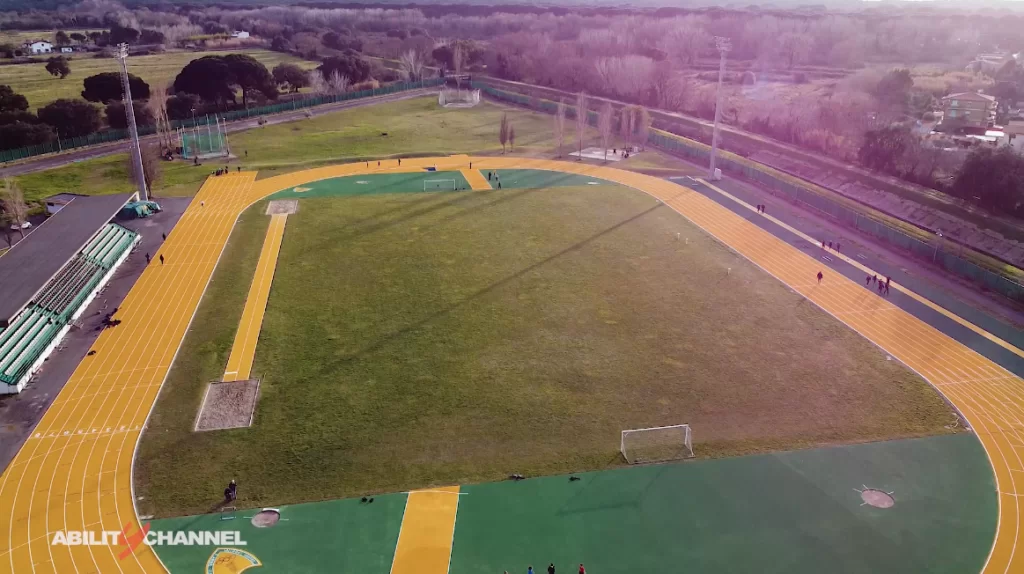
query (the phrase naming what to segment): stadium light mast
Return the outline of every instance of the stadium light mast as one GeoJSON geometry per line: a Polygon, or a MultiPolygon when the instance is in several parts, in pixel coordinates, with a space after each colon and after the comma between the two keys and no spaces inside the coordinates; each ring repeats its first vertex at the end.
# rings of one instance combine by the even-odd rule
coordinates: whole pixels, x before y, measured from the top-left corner
{"type": "Polygon", "coordinates": [[[716,166],[717,152],[719,144],[719,128],[721,116],[722,100],[722,91],[727,55],[731,48],[731,40],[726,37],[714,37],[715,44],[720,56],[720,61],[713,131],[711,152],[710,153],[709,179],[715,180],[716,176],[716,166]]]}
{"type": "Polygon", "coordinates": [[[131,95],[129,77],[127,69],[128,43],[118,44],[116,56],[121,64],[120,70],[123,90],[124,105],[131,141],[131,153],[140,200],[148,202],[148,195],[141,152],[141,146],[134,114],[133,103],[131,95]]]}

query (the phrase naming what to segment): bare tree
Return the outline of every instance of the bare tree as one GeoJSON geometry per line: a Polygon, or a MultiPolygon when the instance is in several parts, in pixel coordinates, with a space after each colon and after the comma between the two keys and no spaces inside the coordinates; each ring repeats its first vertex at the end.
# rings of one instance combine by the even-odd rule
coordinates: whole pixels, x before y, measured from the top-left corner
{"type": "Polygon", "coordinates": [[[514,126],[510,124],[508,131],[508,137],[510,145],[511,150],[514,151],[515,133],[514,126]]]}
{"type": "Polygon", "coordinates": [[[465,64],[466,56],[461,42],[456,42],[453,47],[452,54],[453,67],[456,77],[457,89],[461,91],[461,75],[465,64]]]}
{"type": "Polygon", "coordinates": [[[585,92],[582,91],[577,94],[576,111],[576,127],[579,152],[579,160],[582,160],[582,152],[588,115],[588,98],[585,92]]]}
{"type": "Polygon", "coordinates": [[[3,234],[9,250],[13,245],[11,226],[14,224],[13,218],[7,212],[0,212],[0,230],[3,234]]]}
{"type": "Polygon", "coordinates": [[[174,143],[174,131],[172,127],[167,113],[166,104],[168,97],[166,84],[159,83],[152,86],[149,99],[147,104],[155,120],[157,137],[160,145],[164,150],[172,151],[175,147],[174,143]]]}
{"type": "MultiPolygon", "coordinates": [[[[162,178],[161,154],[158,145],[149,144],[141,146],[142,167],[147,189],[153,190],[154,186],[159,183],[162,178]]],[[[134,163],[129,156],[126,160],[128,172],[135,178],[135,168],[134,163]]]]}
{"type": "Polygon", "coordinates": [[[403,53],[399,58],[399,63],[403,74],[407,81],[413,82],[421,80],[424,66],[424,60],[422,55],[418,50],[410,49],[403,53]]]}
{"type": "Polygon", "coordinates": [[[635,119],[637,112],[636,106],[624,106],[620,113],[620,134],[627,147],[632,143],[634,136],[635,119]]]}
{"type": "Polygon", "coordinates": [[[605,102],[599,111],[598,120],[598,130],[600,135],[602,146],[604,150],[604,160],[607,161],[607,150],[611,140],[612,132],[613,109],[609,102],[605,102]]]}
{"type": "Polygon", "coordinates": [[[508,140],[509,134],[509,126],[507,118],[507,114],[503,113],[500,124],[499,133],[499,140],[502,146],[503,150],[503,155],[505,152],[505,147],[508,140]]]}
{"type": "Polygon", "coordinates": [[[327,95],[330,91],[330,87],[326,79],[320,70],[313,70],[309,72],[309,84],[313,93],[319,96],[327,95]]]}
{"type": "Polygon", "coordinates": [[[564,100],[560,98],[558,102],[554,119],[554,130],[558,148],[558,157],[562,157],[562,146],[565,133],[566,107],[564,100]]]}
{"type": "Polygon", "coordinates": [[[646,107],[641,106],[638,111],[638,117],[634,119],[635,124],[636,140],[642,150],[644,150],[649,137],[652,124],[652,119],[646,107]]]}
{"type": "Polygon", "coordinates": [[[350,84],[350,80],[347,76],[340,74],[338,70],[334,70],[329,77],[328,82],[331,92],[336,95],[342,94],[346,92],[350,84]]]}
{"type": "Polygon", "coordinates": [[[5,211],[8,215],[9,219],[15,224],[22,238],[24,238],[24,233],[23,226],[26,220],[28,209],[22,192],[12,177],[5,177],[2,193],[0,196],[5,211]]]}

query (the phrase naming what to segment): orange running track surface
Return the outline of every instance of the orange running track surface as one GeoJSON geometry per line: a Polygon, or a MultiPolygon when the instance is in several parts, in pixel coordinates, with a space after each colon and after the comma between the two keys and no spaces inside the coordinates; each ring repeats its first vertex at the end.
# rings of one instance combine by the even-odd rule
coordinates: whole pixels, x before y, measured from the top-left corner
{"type": "Polygon", "coordinates": [[[229,356],[223,381],[235,381],[249,379],[257,345],[283,238],[287,215],[272,215],[264,243],[229,356]]]}
{"type": "Polygon", "coordinates": [[[131,474],[136,442],[238,215],[251,203],[276,191],[328,178],[371,173],[418,170],[431,165],[440,170],[465,169],[471,159],[477,169],[544,169],[587,175],[633,187],[654,196],[924,376],[962,411],[984,444],[996,476],[1000,507],[996,539],[984,572],[999,573],[1024,571],[1024,557],[1015,551],[1021,538],[1019,497],[1024,491],[1024,387],[1020,378],[808,256],[699,193],[666,180],[602,166],[544,160],[454,157],[405,160],[371,168],[361,163],[320,168],[254,182],[254,172],[209,178],[164,245],[165,265],[153,260],[119,309],[121,325],[103,333],[92,348],[98,352],[83,361],[0,480],[0,539],[8,542],[0,555],[0,572],[160,572],[164,569],[150,548],[142,548],[124,560],[118,560],[119,548],[102,546],[49,546],[53,533],[63,529],[117,530],[138,528],[132,491],[131,474]],[[820,286],[814,277],[820,270],[825,276],[820,286]]]}

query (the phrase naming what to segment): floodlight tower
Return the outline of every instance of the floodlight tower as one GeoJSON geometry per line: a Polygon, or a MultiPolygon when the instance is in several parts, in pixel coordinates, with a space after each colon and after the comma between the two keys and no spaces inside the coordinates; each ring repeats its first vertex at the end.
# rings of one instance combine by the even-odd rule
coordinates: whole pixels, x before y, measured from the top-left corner
{"type": "Polygon", "coordinates": [[[716,157],[719,144],[719,127],[721,115],[722,101],[722,89],[726,63],[727,54],[731,49],[731,40],[726,37],[714,37],[715,44],[720,56],[720,62],[715,111],[712,141],[712,146],[710,154],[709,179],[715,180],[716,174],[716,157]]]}
{"type": "Polygon", "coordinates": [[[131,153],[140,200],[147,201],[148,195],[141,153],[141,146],[135,119],[128,72],[127,70],[128,44],[122,43],[117,46],[117,57],[121,65],[121,76],[125,111],[131,140],[131,153]]]}

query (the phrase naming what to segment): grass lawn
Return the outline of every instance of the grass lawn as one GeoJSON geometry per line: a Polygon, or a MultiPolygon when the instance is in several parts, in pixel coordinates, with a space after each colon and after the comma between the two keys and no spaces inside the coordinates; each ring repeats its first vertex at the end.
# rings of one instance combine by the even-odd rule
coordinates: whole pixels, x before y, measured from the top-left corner
{"type": "Polygon", "coordinates": [[[223,371],[267,222],[260,205],[245,212],[166,383],[140,447],[136,476],[141,514],[176,515],[207,511],[231,477],[247,485],[241,505],[257,506],[502,479],[514,471],[530,476],[620,466],[619,430],[687,422],[693,426],[697,453],[705,458],[832,444],[944,433],[954,415],[927,384],[863,339],[645,194],[610,185],[463,193],[404,193],[306,199],[289,219],[253,371],[264,378],[253,428],[205,433],[191,431],[206,385],[223,371]]]}
{"type": "MultiPolygon", "coordinates": [[[[14,91],[23,95],[28,99],[31,111],[60,98],[81,98],[85,78],[99,73],[119,71],[117,60],[113,58],[93,58],[91,54],[80,53],[72,56],[70,63],[72,73],[63,80],[46,72],[44,63],[11,65],[0,68],[2,83],[11,85],[14,91]]],[[[152,86],[158,83],[171,84],[181,69],[191,61],[209,55],[225,55],[231,52],[178,52],[132,57],[129,61],[129,72],[140,77],[152,86]]],[[[312,70],[317,64],[280,53],[266,50],[245,50],[244,53],[249,54],[270,69],[283,62],[291,62],[312,70]]]]}
{"type": "MultiPolygon", "coordinates": [[[[460,110],[439,108],[433,96],[346,110],[295,122],[270,126],[231,135],[230,142],[235,153],[242,156],[241,165],[246,169],[259,169],[261,178],[315,166],[354,160],[401,155],[444,155],[450,153],[498,154],[502,151],[496,135],[501,116],[505,112],[518,133],[514,155],[554,157],[557,152],[550,116],[485,102],[474,108],[460,110]]],[[[127,169],[127,154],[118,154],[16,178],[29,201],[62,192],[90,194],[123,193],[133,188],[127,169]]],[[[155,188],[155,195],[193,195],[214,167],[196,168],[185,162],[162,163],[163,178],[155,188]]],[[[640,154],[621,163],[617,167],[649,172],[655,169],[676,172],[693,169],[680,160],[655,152],[640,154]]],[[[563,153],[568,153],[574,145],[575,130],[569,126],[563,153]]]]}

